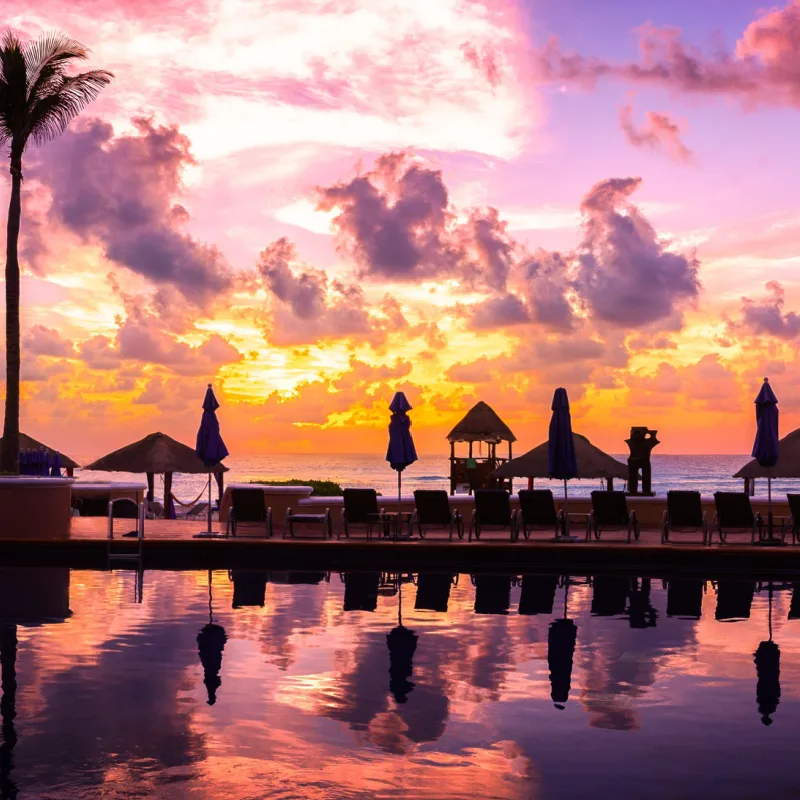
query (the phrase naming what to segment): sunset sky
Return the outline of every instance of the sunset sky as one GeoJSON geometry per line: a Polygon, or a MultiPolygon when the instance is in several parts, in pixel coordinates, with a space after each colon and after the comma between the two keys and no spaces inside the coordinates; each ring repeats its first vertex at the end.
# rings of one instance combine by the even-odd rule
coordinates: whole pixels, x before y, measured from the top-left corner
{"type": "Polygon", "coordinates": [[[446,432],[480,398],[497,409],[526,449],[546,438],[550,399],[559,384],[570,391],[574,428],[611,452],[622,452],[631,424],[658,428],[662,453],[747,453],[754,434],[753,399],[767,374],[780,400],[782,434],[800,425],[800,387],[791,377],[800,338],[800,201],[796,152],[800,133],[800,0],[769,8],[754,0],[516,0],[27,0],[0,0],[4,21],[26,38],[55,27],[91,48],[91,67],[111,69],[117,78],[57,142],[27,152],[23,200],[23,431],[64,450],[100,454],[157,429],[191,442],[198,424],[206,382],[214,382],[224,437],[232,452],[364,452],[385,446],[389,402],[395,389],[407,392],[419,451],[444,454],[446,432]]]}

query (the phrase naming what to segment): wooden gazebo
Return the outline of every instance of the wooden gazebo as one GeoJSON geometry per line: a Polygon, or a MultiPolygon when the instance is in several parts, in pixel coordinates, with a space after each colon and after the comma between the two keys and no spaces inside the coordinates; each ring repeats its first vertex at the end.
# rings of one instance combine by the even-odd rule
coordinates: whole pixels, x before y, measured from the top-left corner
{"type": "Polygon", "coordinates": [[[494,471],[512,458],[512,443],[517,440],[513,433],[492,408],[484,402],[480,400],[448,434],[447,438],[451,445],[450,456],[450,493],[453,494],[459,485],[468,485],[470,495],[475,489],[488,488],[502,488],[511,490],[512,479],[493,475],[494,471]],[[468,453],[466,457],[456,455],[455,444],[464,442],[468,444],[468,453]],[[497,456],[497,445],[503,442],[508,442],[508,456],[497,456]],[[475,442],[486,445],[486,453],[474,454],[474,446],[475,442]]]}

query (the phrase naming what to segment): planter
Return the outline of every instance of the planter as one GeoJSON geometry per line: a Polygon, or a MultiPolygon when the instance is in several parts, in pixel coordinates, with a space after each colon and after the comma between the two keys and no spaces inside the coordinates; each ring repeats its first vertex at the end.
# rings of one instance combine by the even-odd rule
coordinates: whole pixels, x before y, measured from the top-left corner
{"type": "Polygon", "coordinates": [[[1,476],[0,481],[0,539],[56,539],[69,537],[71,514],[71,489],[74,479],[22,476],[1,476]]]}

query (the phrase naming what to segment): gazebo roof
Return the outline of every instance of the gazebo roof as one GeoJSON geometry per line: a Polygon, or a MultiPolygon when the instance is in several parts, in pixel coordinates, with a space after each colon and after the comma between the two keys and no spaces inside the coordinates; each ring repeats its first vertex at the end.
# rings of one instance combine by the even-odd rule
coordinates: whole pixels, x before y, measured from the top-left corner
{"type": "MultiPolygon", "coordinates": [[[[20,431],[19,436],[19,444],[20,450],[39,450],[43,449],[51,455],[57,453],[61,457],[62,467],[74,469],[80,467],[75,461],[66,456],[61,452],[47,446],[20,431]]],[[[0,437],[0,452],[2,451],[3,439],[0,437]]]]}
{"type": "Polygon", "coordinates": [[[800,478],[800,428],[779,440],[778,459],[774,467],[763,467],[754,459],[750,461],[732,477],[739,478],[782,478],[787,479],[800,478]]]}
{"type": "Polygon", "coordinates": [[[209,468],[196,454],[194,449],[160,432],[151,434],[136,442],[123,447],[108,454],[86,466],[87,470],[126,472],[133,473],[174,473],[193,474],[225,472],[229,469],[222,464],[209,468]]]}
{"type": "MultiPolygon", "coordinates": [[[[607,454],[595,446],[584,436],[573,433],[578,472],[576,477],[580,479],[609,478],[617,478],[624,479],[628,477],[628,466],[607,454]]],[[[546,441],[537,447],[497,468],[494,473],[499,477],[548,478],[548,442],[546,441]]]]}
{"type": "Polygon", "coordinates": [[[459,442],[472,442],[479,441],[496,443],[502,441],[515,442],[516,438],[512,432],[492,408],[483,401],[479,401],[451,431],[446,438],[452,443],[459,442]]]}

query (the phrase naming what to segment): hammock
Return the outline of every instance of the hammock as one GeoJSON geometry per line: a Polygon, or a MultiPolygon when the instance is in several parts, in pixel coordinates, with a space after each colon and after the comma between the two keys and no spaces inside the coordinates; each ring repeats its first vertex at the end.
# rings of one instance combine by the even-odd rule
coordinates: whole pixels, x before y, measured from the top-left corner
{"type": "Polygon", "coordinates": [[[178,499],[175,495],[171,493],[170,496],[173,501],[179,505],[185,507],[189,507],[193,506],[206,494],[207,490],[205,487],[200,493],[193,501],[189,502],[183,502],[178,499]]]}

